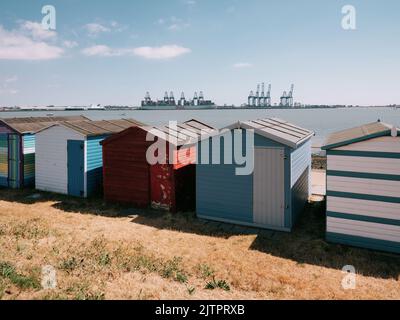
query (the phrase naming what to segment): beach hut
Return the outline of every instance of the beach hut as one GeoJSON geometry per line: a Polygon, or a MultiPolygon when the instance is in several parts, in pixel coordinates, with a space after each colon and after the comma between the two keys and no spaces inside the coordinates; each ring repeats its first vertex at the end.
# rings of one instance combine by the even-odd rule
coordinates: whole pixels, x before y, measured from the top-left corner
{"type": "Polygon", "coordinates": [[[216,130],[212,127],[196,120],[191,120],[180,124],[154,127],[134,127],[112,136],[102,142],[103,148],[104,194],[105,200],[132,204],[139,207],[150,207],[167,210],[174,212],[184,210],[194,209],[196,144],[191,143],[200,137],[201,133],[210,133],[216,130]],[[157,163],[148,158],[154,155],[158,157],[157,163]],[[156,144],[161,148],[153,149],[156,144]]]}
{"type": "Polygon", "coordinates": [[[375,122],[335,133],[328,137],[326,142],[322,149],[326,150],[327,156],[327,230],[326,237],[328,241],[355,246],[400,253],[400,144],[399,129],[381,122],[375,122]]]}
{"type": "Polygon", "coordinates": [[[101,191],[102,183],[102,150],[100,142],[111,134],[119,132],[127,128],[141,124],[133,119],[121,119],[119,120],[85,121],[64,122],[52,125],[40,131],[36,135],[36,160],[35,164],[36,172],[36,189],[46,191],[81,197],[87,197],[101,191]]]}
{"type": "Polygon", "coordinates": [[[268,118],[236,123],[224,129],[216,136],[203,140],[198,145],[198,161],[196,173],[196,211],[199,218],[282,231],[291,231],[298,217],[302,212],[310,194],[311,148],[311,140],[313,132],[282,120],[274,118],[268,118]],[[246,162],[241,159],[244,155],[246,162]]]}
{"type": "Polygon", "coordinates": [[[62,121],[66,121],[89,120],[83,116],[69,116],[67,117],[36,117],[14,118],[4,118],[0,119],[0,186],[6,187],[17,188],[34,185],[35,175],[35,136],[36,132],[55,123],[62,121]]]}

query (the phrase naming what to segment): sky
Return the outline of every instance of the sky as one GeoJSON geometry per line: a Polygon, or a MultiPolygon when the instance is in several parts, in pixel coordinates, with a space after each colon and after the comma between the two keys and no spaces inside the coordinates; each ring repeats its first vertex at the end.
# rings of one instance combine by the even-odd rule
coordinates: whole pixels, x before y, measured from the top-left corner
{"type": "Polygon", "coordinates": [[[294,101],[306,104],[386,105],[400,103],[400,1],[395,0],[132,0],[94,1],[64,0],[1,0],[0,5],[0,106],[69,105],[109,104],[116,105],[139,105],[147,90],[153,99],[162,98],[165,91],[173,91],[177,97],[183,90],[190,99],[194,92],[203,91],[206,97],[221,105],[246,103],[250,90],[255,90],[258,83],[272,83],[272,102],[276,103],[284,90],[289,90],[291,84],[295,84],[294,101]],[[56,30],[45,30],[42,25],[42,9],[43,5],[52,5],[56,11],[56,30]],[[342,27],[342,7],[351,4],[355,8],[356,30],[347,30],[342,27]]]}

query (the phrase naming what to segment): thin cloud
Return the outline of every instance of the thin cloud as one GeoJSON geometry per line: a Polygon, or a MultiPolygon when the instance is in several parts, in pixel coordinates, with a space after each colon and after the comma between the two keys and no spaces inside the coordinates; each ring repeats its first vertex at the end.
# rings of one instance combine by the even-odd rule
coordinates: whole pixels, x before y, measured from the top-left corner
{"type": "Polygon", "coordinates": [[[17,81],[18,81],[18,77],[15,75],[10,77],[5,79],[4,82],[7,83],[13,83],[17,81]]]}
{"type": "Polygon", "coordinates": [[[83,48],[82,53],[87,56],[94,56],[109,57],[126,55],[130,53],[131,55],[134,51],[127,49],[115,49],[108,47],[110,46],[102,45],[96,45],[84,49],[83,48]]]}
{"type": "Polygon", "coordinates": [[[126,30],[128,26],[122,25],[116,21],[112,21],[106,24],[103,23],[103,24],[95,22],[86,24],[84,28],[87,32],[89,37],[96,37],[104,33],[121,32],[126,30]]]}
{"type": "Polygon", "coordinates": [[[82,52],[85,55],[91,57],[95,56],[106,57],[134,56],[143,57],[141,58],[156,60],[165,60],[175,58],[180,56],[191,52],[191,49],[176,45],[168,45],[157,47],[148,47],[126,48],[112,48],[108,46],[104,45],[96,45],[83,49],[82,52]]]}
{"type": "Polygon", "coordinates": [[[135,48],[133,52],[137,56],[139,56],[146,59],[170,59],[178,57],[187,54],[191,52],[191,49],[176,45],[164,45],[166,46],[154,47],[143,47],[135,48]]]}
{"type": "Polygon", "coordinates": [[[240,63],[236,63],[232,66],[235,68],[248,68],[253,67],[253,64],[246,62],[238,62],[240,63]]]}
{"type": "Polygon", "coordinates": [[[112,31],[107,27],[99,23],[89,23],[84,26],[84,27],[88,33],[89,36],[94,37],[98,36],[100,33],[104,33],[112,31]]]}
{"type": "Polygon", "coordinates": [[[194,0],[187,0],[183,2],[186,3],[184,4],[191,6],[195,5],[197,2],[194,0]]]}
{"type": "Polygon", "coordinates": [[[161,18],[155,23],[157,24],[165,27],[167,30],[172,31],[179,31],[187,28],[190,27],[190,23],[187,22],[181,19],[174,16],[173,16],[169,18],[161,18]]]}
{"type": "Polygon", "coordinates": [[[9,86],[11,86],[16,82],[18,81],[18,77],[15,75],[4,79],[3,83],[0,84],[0,94],[3,95],[14,95],[18,93],[18,90],[12,87],[9,86]]]}
{"type": "Polygon", "coordinates": [[[64,51],[62,48],[47,43],[43,40],[52,38],[55,36],[46,36],[33,26],[34,24],[23,24],[20,30],[13,30],[9,31],[5,29],[0,24],[0,59],[7,60],[46,60],[55,59],[61,57],[64,51]],[[31,31],[29,35],[25,34],[27,30],[31,31]]]}
{"type": "Polygon", "coordinates": [[[66,40],[64,41],[63,42],[63,46],[66,48],[70,49],[74,48],[78,46],[78,43],[75,41],[66,40]]]}
{"type": "Polygon", "coordinates": [[[18,93],[19,91],[20,90],[14,89],[8,89],[0,88],[0,95],[14,95],[18,93]]]}
{"type": "Polygon", "coordinates": [[[48,30],[44,28],[43,27],[41,23],[30,21],[22,21],[20,25],[20,29],[29,35],[35,40],[54,40],[58,37],[56,32],[52,30],[48,30]]]}

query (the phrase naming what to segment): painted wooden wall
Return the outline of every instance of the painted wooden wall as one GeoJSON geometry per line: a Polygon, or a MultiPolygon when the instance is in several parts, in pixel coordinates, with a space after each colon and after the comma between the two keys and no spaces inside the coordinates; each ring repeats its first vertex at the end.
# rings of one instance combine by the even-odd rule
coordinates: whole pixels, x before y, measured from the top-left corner
{"type": "Polygon", "coordinates": [[[35,161],[35,181],[36,189],[46,191],[64,194],[68,194],[67,148],[67,140],[84,140],[84,136],[79,134],[74,131],[61,126],[54,126],[36,134],[35,161]]]}
{"type": "Polygon", "coordinates": [[[393,252],[400,252],[400,137],[380,137],[352,144],[327,151],[327,239],[334,242],[393,252]]]}

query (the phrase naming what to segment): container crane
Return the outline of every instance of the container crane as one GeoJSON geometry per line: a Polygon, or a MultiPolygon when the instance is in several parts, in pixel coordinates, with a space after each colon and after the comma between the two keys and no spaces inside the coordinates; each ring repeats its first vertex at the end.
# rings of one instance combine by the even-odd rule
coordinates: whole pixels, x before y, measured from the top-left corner
{"type": "Polygon", "coordinates": [[[294,105],[293,100],[294,84],[292,84],[291,87],[291,89],[288,96],[288,100],[287,102],[288,106],[293,107],[294,105]]]}
{"type": "Polygon", "coordinates": [[[269,84],[268,89],[267,95],[266,98],[266,106],[270,107],[272,105],[271,100],[271,84],[269,84]]]}
{"type": "Polygon", "coordinates": [[[253,104],[254,96],[254,92],[252,91],[250,91],[248,98],[248,106],[252,106],[253,104]]]}

